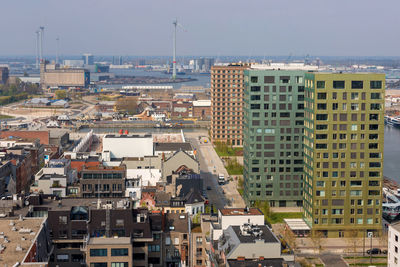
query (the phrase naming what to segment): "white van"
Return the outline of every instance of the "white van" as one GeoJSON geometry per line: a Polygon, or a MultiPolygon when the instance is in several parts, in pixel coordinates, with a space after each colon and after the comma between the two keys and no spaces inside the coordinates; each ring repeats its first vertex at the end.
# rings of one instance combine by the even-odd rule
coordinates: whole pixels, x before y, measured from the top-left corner
{"type": "Polygon", "coordinates": [[[218,177],[218,183],[219,185],[223,185],[225,182],[224,174],[219,174],[218,177]]]}

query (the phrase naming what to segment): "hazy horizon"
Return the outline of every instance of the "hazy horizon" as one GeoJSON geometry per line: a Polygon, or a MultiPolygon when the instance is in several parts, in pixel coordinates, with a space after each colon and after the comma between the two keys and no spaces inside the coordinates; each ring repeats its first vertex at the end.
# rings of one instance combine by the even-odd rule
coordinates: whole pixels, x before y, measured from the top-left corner
{"type": "Polygon", "coordinates": [[[3,13],[0,18],[2,42],[0,42],[0,56],[35,56],[35,32],[42,24],[45,28],[44,55],[56,55],[56,38],[60,37],[60,54],[66,56],[78,55],[88,52],[94,55],[110,56],[114,55],[131,56],[171,56],[172,46],[173,21],[176,17],[186,30],[178,28],[177,49],[178,56],[242,56],[246,57],[263,56],[304,56],[308,54],[313,57],[320,56],[365,57],[400,56],[398,48],[399,37],[397,26],[400,19],[396,13],[400,6],[400,1],[388,0],[383,5],[380,1],[364,0],[338,0],[330,2],[315,0],[296,1],[282,0],[277,2],[256,0],[251,1],[227,0],[194,2],[181,0],[157,0],[141,2],[126,0],[109,1],[103,0],[68,1],[40,0],[3,1],[2,6],[3,13]]]}

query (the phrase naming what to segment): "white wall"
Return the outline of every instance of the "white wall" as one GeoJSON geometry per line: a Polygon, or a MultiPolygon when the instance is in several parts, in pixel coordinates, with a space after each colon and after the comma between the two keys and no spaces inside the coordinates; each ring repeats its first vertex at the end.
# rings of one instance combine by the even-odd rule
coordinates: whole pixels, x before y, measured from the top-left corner
{"type": "Polygon", "coordinates": [[[111,151],[111,158],[136,157],[142,157],[146,156],[153,155],[153,140],[152,136],[146,137],[140,137],[136,138],[132,137],[118,137],[120,136],[112,137],[107,137],[108,135],[103,136],[103,151],[111,151]]]}
{"type": "Polygon", "coordinates": [[[264,225],[264,215],[231,215],[223,216],[220,211],[218,211],[219,215],[218,216],[218,220],[221,226],[221,230],[214,230],[212,226],[211,227],[211,228],[213,232],[213,240],[218,240],[222,234],[222,231],[228,229],[229,226],[239,226],[249,222],[256,225],[264,225]]]}
{"type": "Polygon", "coordinates": [[[396,228],[392,226],[390,224],[389,228],[388,237],[388,267],[400,267],[400,232],[396,229],[398,226],[396,228]],[[397,242],[396,239],[396,235],[397,237],[397,242]],[[397,248],[397,253],[396,250],[396,246],[397,248]]]}
{"type": "Polygon", "coordinates": [[[202,201],[201,203],[187,204],[185,206],[185,212],[192,216],[192,215],[196,215],[198,212],[202,213],[206,210],[204,208],[204,204],[202,201]],[[193,210],[194,208],[195,212],[193,214],[193,210]]]}
{"type": "Polygon", "coordinates": [[[161,181],[161,170],[159,169],[127,169],[127,179],[131,179],[136,178],[141,176],[141,184],[142,186],[146,186],[150,185],[151,186],[155,186],[157,182],[161,181]]]}

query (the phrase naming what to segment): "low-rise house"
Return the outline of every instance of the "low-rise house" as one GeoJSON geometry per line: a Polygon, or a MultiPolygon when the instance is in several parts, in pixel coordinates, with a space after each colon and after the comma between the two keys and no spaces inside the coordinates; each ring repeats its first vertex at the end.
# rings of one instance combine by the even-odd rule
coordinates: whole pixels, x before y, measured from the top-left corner
{"type": "Polygon", "coordinates": [[[54,174],[42,174],[41,176],[37,176],[35,177],[35,181],[31,187],[31,192],[38,193],[42,193],[48,195],[54,195],[60,197],[66,197],[67,193],[67,177],[66,175],[54,174]]]}
{"type": "Polygon", "coordinates": [[[165,260],[166,266],[185,266],[189,265],[189,219],[187,214],[167,213],[165,219],[165,228],[164,232],[165,248],[165,260]]]}
{"type": "Polygon", "coordinates": [[[2,161],[4,162],[0,162],[0,197],[12,195],[16,193],[16,183],[15,178],[13,173],[13,169],[12,165],[10,161],[2,161]]]}
{"type": "Polygon", "coordinates": [[[161,180],[161,176],[162,156],[158,155],[159,156],[148,156],[133,158],[125,158],[122,163],[126,165],[127,173],[126,175],[128,180],[131,179],[140,179],[140,186],[155,186],[161,180]]]}
{"type": "Polygon", "coordinates": [[[85,198],[95,198],[99,197],[103,198],[110,197],[122,197],[125,195],[126,171],[126,166],[122,164],[122,165],[115,167],[107,167],[103,165],[95,166],[83,167],[81,174],[80,184],[81,188],[80,189],[81,196],[85,198]]]}
{"type": "Polygon", "coordinates": [[[193,101],[193,117],[203,120],[210,120],[211,118],[211,100],[196,100],[198,101],[193,101]]]}
{"type": "Polygon", "coordinates": [[[189,118],[193,117],[193,106],[192,102],[174,101],[173,100],[172,107],[171,117],[180,118],[189,118]]]}
{"type": "Polygon", "coordinates": [[[178,173],[180,170],[185,169],[189,172],[189,171],[193,173],[200,173],[200,165],[196,158],[192,156],[186,152],[181,150],[179,150],[172,155],[166,159],[162,161],[162,177],[163,181],[165,181],[172,180],[172,176],[174,173],[178,173]]]}
{"type": "Polygon", "coordinates": [[[269,227],[265,225],[257,225],[246,223],[239,226],[230,226],[225,230],[224,230],[222,235],[218,241],[218,249],[220,257],[226,265],[229,260],[232,266],[234,260],[243,260],[272,259],[281,260],[287,263],[294,263],[294,255],[282,253],[282,248],[281,243],[278,238],[274,235],[269,227]]]}
{"type": "Polygon", "coordinates": [[[226,230],[230,226],[239,226],[245,223],[251,223],[257,225],[264,225],[264,214],[257,208],[249,208],[226,208],[218,210],[218,221],[213,223],[210,225],[211,239],[214,241],[219,239],[225,229],[226,230]]]}

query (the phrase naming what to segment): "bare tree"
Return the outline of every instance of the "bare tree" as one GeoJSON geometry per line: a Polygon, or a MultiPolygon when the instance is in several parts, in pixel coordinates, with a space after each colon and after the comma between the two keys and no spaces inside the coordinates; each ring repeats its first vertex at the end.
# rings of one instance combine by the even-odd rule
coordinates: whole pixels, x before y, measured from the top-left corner
{"type": "Polygon", "coordinates": [[[358,237],[358,231],[355,229],[350,230],[346,231],[346,238],[345,240],[348,246],[348,248],[349,252],[353,254],[353,259],[354,267],[356,264],[356,260],[357,246],[359,242],[360,239],[358,237]]]}
{"type": "Polygon", "coordinates": [[[321,231],[314,231],[311,236],[311,240],[317,253],[318,253],[319,255],[322,250],[322,245],[324,241],[325,236],[324,235],[321,231]]]}
{"type": "Polygon", "coordinates": [[[293,252],[297,249],[296,236],[293,232],[292,230],[287,227],[286,227],[283,233],[283,237],[286,242],[293,251],[293,252]]]}

